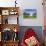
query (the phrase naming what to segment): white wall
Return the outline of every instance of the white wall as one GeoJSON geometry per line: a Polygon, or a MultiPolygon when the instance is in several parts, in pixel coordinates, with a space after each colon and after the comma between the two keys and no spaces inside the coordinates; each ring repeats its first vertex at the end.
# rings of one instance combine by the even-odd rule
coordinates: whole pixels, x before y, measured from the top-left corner
{"type": "Polygon", "coordinates": [[[43,26],[43,16],[44,18],[43,11],[42,1],[43,2],[42,0],[27,0],[21,1],[23,0],[19,1],[21,2],[21,6],[20,4],[21,8],[20,14],[21,12],[20,17],[20,25],[23,26],[43,26]],[[37,9],[37,18],[35,19],[24,19],[22,13],[23,13],[22,10],[25,9],[29,9],[27,8],[32,9],[37,9]]]}
{"type": "MultiPolygon", "coordinates": [[[[20,8],[21,9],[20,13],[19,22],[20,20],[19,24],[22,26],[43,26],[43,16],[44,18],[43,12],[43,8],[42,4],[43,0],[17,0],[18,5],[20,8]],[[23,14],[23,9],[28,9],[26,8],[33,9],[37,9],[37,18],[35,19],[25,19],[24,20],[23,15],[22,12],[23,14]]],[[[4,7],[3,6],[5,7],[8,6],[6,7],[11,6],[15,6],[15,5],[14,1],[16,0],[0,0],[0,6],[4,7]]]]}
{"type": "Polygon", "coordinates": [[[15,6],[15,5],[14,1],[16,0],[0,0],[0,7],[10,7],[15,6]]]}

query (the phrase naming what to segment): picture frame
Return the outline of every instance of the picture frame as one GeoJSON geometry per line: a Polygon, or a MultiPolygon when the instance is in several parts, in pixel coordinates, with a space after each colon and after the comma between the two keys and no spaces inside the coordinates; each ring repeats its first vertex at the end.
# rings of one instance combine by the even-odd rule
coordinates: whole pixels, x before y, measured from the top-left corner
{"type": "Polygon", "coordinates": [[[35,9],[24,9],[23,12],[23,18],[31,19],[32,18],[37,18],[37,10],[35,9]]]}
{"type": "Polygon", "coordinates": [[[9,13],[11,15],[16,15],[18,13],[14,10],[10,10],[9,13]]]}
{"type": "Polygon", "coordinates": [[[9,15],[9,10],[2,10],[2,15],[9,15]]]}

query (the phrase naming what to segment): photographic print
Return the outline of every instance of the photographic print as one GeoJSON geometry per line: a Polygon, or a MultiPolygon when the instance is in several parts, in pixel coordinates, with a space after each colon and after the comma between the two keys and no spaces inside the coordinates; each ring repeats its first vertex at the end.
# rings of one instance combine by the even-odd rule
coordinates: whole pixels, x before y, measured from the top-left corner
{"type": "Polygon", "coordinates": [[[37,16],[37,10],[35,9],[24,9],[23,16],[23,17],[28,19],[31,18],[36,18],[37,16]]]}
{"type": "Polygon", "coordinates": [[[9,10],[2,10],[2,15],[9,15],[9,10]]]}

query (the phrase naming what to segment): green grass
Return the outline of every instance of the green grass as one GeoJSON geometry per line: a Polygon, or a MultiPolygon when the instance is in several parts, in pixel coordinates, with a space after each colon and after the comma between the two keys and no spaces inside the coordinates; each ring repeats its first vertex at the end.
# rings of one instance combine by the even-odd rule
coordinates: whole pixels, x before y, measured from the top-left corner
{"type": "Polygon", "coordinates": [[[36,15],[38,14],[34,13],[31,17],[29,13],[25,13],[24,12],[23,17],[28,19],[35,18],[36,18],[36,15]]]}

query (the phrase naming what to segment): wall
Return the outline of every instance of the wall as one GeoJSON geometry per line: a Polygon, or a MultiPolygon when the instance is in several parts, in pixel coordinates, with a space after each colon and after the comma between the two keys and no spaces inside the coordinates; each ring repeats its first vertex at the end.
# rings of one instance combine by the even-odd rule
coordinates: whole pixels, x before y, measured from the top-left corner
{"type": "Polygon", "coordinates": [[[43,17],[44,17],[43,13],[43,9],[42,2],[44,1],[40,0],[34,0],[36,1],[32,0],[28,1],[30,0],[23,0],[25,1],[21,0],[20,3],[21,4],[21,8],[19,9],[21,9],[20,14],[21,12],[20,17],[20,25],[23,26],[43,26],[43,17]],[[32,9],[36,9],[37,11],[37,18],[35,19],[24,19],[23,16],[23,11],[22,13],[23,9],[29,9],[27,8],[32,9]]]}
{"type": "Polygon", "coordinates": [[[15,6],[15,5],[14,1],[16,0],[0,0],[0,6],[3,7],[10,7],[15,6]]]}
{"type": "MultiPolygon", "coordinates": [[[[20,12],[19,23],[21,26],[43,26],[43,16],[44,18],[43,13],[43,8],[42,4],[43,0],[34,0],[36,1],[32,0],[17,0],[17,4],[18,2],[17,6],[19,6],[21,10],[22,11],[18,11],[20,12]],[[29,9],[27,8],[32,9],[36,9],[37,11],[37,18],[35,19],[24,19],[23,16],[23,9],[29,9]],[[27,22],[28,22],[28,23],[27,24],[27,22]]],[[[10,1],[6,0],[0,0],[0,6],[8,7],[9,6],[15,6],[15,5],[14,1],[16,0],[12,1],[14,0],[8,0],[10,1]]]]}

